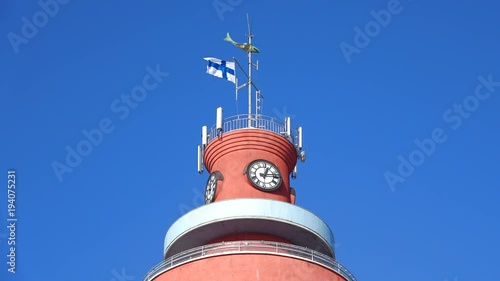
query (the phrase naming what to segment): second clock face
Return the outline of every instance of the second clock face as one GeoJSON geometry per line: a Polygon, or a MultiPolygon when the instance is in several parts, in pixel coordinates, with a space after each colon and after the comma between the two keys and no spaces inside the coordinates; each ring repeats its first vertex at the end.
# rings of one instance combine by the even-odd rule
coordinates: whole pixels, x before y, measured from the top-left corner
{"type": "Polygon", "coordinates": [[[211,173],[207,182],[205,190],[205,204],[208,204],[214,201],[217,185],[217,180],[216,173],[211,173]]]}
{"type": "Polygon", "coordinates": [[[282,180],[282,176],[277,166],[270,162],[263,160],[258,160],[251,162],[248,166],[247,175],[249,180],[255,187],[264,191],[273,191],[277,189],[281,186],[282,180]]]}

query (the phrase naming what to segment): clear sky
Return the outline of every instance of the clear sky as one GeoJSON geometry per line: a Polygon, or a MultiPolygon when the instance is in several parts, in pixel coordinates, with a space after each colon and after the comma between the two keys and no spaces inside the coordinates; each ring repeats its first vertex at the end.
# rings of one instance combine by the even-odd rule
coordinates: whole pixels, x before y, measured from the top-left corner
{"type": "MultiPolygon", "coordinates": [[[[215,109],[222,105],[226,117],[237,114],[233,83],[206,74],[206,57],[245,60],[245,53],[222,40],[229,31],[235,41],[245,41],[247,12],[251,16],[255,44],[261,51],[255,80],[265,97],[263,114],[280,118],[291,115],[293,126],[303,126],[307,162],[299,164],[299,177],[291,183],[297,191],[297,204],[317,214],[329,224],[335,235],[337,259],[361,280],[398,281],[458,281],[497,280],[500,227],[500,199],[499,157],[500,129],[499,4],[494,0],[464,1],[357,0],[269,1],[228,0],[213,1],[63,1],[44,0],[0,2],[0,96],[0,222],[0,280],[52,281],[138,281],[162,259],[164,235],[171,224],[187,210],[199,206],[207,175],[196,172],[196,152],[202,126],[215,124],[215,109]],[[15,169],[16,274],[8,272],[8,173],[8,169],[15,169]],[[129,100],[132,92],[136,93],[137,100],[129,100]]],[[[241,114],[246,105],[244,95],[237,103],[241,114]]]]}

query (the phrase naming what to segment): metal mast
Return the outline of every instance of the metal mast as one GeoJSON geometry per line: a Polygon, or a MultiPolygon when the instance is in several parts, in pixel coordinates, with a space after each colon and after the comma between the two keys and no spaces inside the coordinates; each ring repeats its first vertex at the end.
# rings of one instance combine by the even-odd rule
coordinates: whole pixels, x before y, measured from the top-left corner
{"type": "Polygon", "coordinates": [[[249,46],[252,46],[252,39],[253,35],[251,34],[251,30],[249,20],[248,13],[247,15],[248,35],[247,34],[249,47],[248,50],[247,49],[248,54],[248,127],[251,127],[252,123],[252,71],[252,50],[249,46]]]}
{"type": "MultiPolygon", "coordinates": [[[[248,58],[248,73],[246,72],[237,60],[233,56],[233,59],[238,66],[246,76],[248,80],[247,82],[241,85],[238,85],[238,78],[235,83],[236,89],[236,100],[238,95],[238,91],[248,85],[248,121],[247,126],[252,128],[252,121],[258,119],[259,101],[259,96],[263,98],[263,97],[259,90],[253,82],[252,77],[252,68],[254,65],[258,71],[258,60],[255,65],[252,61],[252,53],[255,52],[257,53],[260,52],[256,47],[252,45],[252,41],[253,35],[251,32],[251,28],[248,15],[247,13],[247,18],[248,32],[247,36],[248,38],[247,43],[241,44],[236,42],[231,39],[225,41],[230,41],[234,45],[239,48],[247,52],[248,58]],[[252,91],[254,87],[256,91],[256,108],[255,115],[252,114],[252,91]]],[[[257,124],[257,122],[254,123],[257,124]]]]}

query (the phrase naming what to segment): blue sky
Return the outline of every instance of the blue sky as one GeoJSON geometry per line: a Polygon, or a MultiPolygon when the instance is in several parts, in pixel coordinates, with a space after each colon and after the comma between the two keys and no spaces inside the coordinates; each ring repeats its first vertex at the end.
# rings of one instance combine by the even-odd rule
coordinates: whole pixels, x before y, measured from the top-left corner
{"type": "MultiPolygon", "coordinates": [[[[495,280],[500,246],[499,165],[500,91],[498,3],[490,0],[470,1],[373,0],[309,1],[266,2],[227,0],[213,1],[151,1],[111,3],[96,1],[55,1],[41,0],[42,4],[6,1],[0,2],[1,65],[0,96],[1,143],[0,150],[0,195],[0,280],[24,281],[71,280],[139,280],[162,259],[163,239],[168,227],[186,210],[199,206],[207,175],[196,172],[196,151],[202,126],[215,124],[215,109],[222,105],[226,116],[237,114],[233,84],[206,74],[204,56],[245,61],[245,53],[222,40],[228,31],[236,41],[245,41],[247,12],[251,15],[255,44],[261,51],[255,80],[265,97],[263,114],[276,117],[292,116],[293,126],[303,126],[307,162],[299,164],[299,177],[291,183],[297,191],[297,204],[316,213],[332,227],[337,243],[337,258],[360,280],[409,281],[450,281],[495,280]],[[16,170],[16,274],[8,273],[7,170],[16,170]],[[121,98],[147,82],[148,89],[138,102],[127,103],[121,98]],[[59,177],[53,168],[56,162],[67,167],[59,177]],[[85,155],[79,159],[67,155],[79,148],[85,155]]],[[[246,99],[241,98],[238,105],[242,114],[246,99]]]]}

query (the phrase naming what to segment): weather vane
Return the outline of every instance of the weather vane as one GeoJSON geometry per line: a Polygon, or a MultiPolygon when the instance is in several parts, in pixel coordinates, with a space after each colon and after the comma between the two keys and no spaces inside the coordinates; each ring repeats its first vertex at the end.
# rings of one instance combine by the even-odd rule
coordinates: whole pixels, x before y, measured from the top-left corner
{"type": "Polygon", "coordinates": [[[246,52],[256,53],[260,53],[260,50],[256,47],[252,45],[249,43],[238,43],[231,38],[229,33],[228,32],[226,36],[223,40],[231,43],[235,46],[245,51],[246,52]]]}

